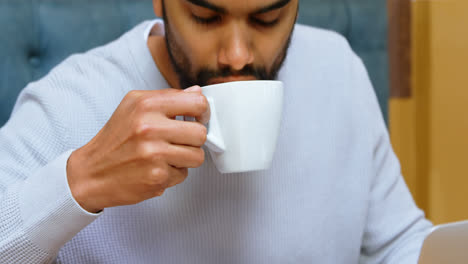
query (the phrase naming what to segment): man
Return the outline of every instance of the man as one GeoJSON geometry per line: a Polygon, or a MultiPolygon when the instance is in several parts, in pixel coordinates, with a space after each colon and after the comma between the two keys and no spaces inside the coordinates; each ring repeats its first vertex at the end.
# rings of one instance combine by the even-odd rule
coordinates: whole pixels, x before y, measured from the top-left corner
{"type": "Polygon", "coordinates": [[[343,38],[333,33],[295,24],[299,0],[257,0],[241,1],[219,0],[153,0],[155,14],[165,19],[144,22],[110,44],[67,59],[43,79],[27,86],[19,97],[10,120],[0,131],[0,164],[1,216],[0,263],[216,263],[416,263],[422,242],[431,225],[414,203],[400,173],[399,164],[392,150],[374,93],[363,65],[343,38]],[[205,123],[210,119],[209,106],[199,87],[209,84],[250,79],[280,79],[286,84],[283,121],[272,169],[264,171],[224,175],[217,172],[211,160],[202,148],[206,139],[205,123]],[[178,116],[194,116],[199,122],[183,122],[178,116]]]}

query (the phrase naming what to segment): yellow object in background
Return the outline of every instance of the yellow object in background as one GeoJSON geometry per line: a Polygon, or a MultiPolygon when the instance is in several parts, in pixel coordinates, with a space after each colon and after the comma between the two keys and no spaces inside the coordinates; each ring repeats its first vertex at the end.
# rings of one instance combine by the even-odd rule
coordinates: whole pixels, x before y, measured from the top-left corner
{"type": "Polygon", "coordinates": [[[468,14],[468,0],[414,0],[412,6],[412,97],[408,99],[390,99],[390,131],[394,148],[402,164],[403,173],[418,205],[426,211],[427,215],[435,224],[468,219],[468,14]]]}

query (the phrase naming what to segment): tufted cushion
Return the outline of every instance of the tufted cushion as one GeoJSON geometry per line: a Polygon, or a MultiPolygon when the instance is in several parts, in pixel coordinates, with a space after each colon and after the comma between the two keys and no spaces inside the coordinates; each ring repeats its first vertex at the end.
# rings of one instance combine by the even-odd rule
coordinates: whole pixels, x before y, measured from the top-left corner
{"type": "MultiPolygon", "coordinates": [[[[71,54],[85,51],[113,40],[143,20],[153,18],[152,1],[146,0],[0,0],[0,127],[6,122],[19,93],[28,83],[42,77],[54,66],[71,54]]],[[[347,37],[352,47],[365,62],[378,95],[385,117],[387,112],[388,88],[388,65],[386,42],[386,0],[301,0],[299,22],[334,30],[347,37]]]]}

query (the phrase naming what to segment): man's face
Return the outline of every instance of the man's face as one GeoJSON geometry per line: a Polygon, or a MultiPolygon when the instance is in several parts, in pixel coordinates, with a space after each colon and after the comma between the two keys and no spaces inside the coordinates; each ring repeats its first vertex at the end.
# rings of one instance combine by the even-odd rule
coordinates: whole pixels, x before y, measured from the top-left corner
{"type": "Polygon", "coordinates": [[[160,4],[165,24],[167,48],[172,65],[178,76],[181,88],[185,88],[195,85],[205,86],[206,85],[231,81],[265,79],[276,79],[279,70],[286,56],[298,9],[298,0],[161,0],[161,2],[155,0],[155,5],[160,4]]]}

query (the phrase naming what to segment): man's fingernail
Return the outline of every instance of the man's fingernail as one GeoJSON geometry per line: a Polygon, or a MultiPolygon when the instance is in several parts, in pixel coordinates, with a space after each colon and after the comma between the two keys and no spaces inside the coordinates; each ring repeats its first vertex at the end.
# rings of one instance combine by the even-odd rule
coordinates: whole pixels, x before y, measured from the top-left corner
{"type": "Polygon", "coordinates": [[[201,87],[197,85],[196,85],[194,86],[193,86],[184,90],[184,92],[189,92],[200,91],[201,89],[201,87]]]}

